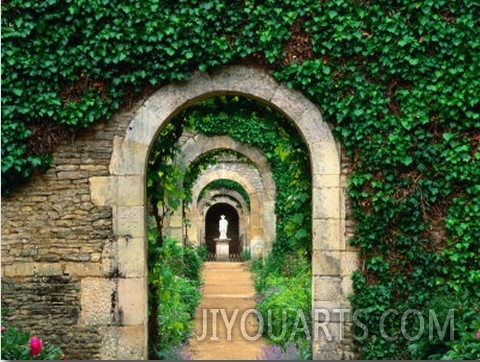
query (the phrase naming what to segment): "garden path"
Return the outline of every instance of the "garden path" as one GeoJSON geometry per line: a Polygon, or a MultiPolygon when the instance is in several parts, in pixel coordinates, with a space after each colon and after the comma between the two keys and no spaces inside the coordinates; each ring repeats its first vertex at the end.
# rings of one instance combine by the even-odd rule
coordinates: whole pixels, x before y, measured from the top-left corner
{"type": "Polygon", "coordinates": [[[255,292],[252,282],[252,275],[247,264],[239,262],[205,262],[202,272],[203,284],[202,291],[203,295],[196,316],[196,331],[190,339],[190,349],[194,360],[254,360],[262,355],[261,346],[265,344],[263,337],[257,338],[258,327],[253,314],[244,312],[255,308],[254,296],[255,292]],[[231,334],[229,339],[229,329],[231,334]]]}

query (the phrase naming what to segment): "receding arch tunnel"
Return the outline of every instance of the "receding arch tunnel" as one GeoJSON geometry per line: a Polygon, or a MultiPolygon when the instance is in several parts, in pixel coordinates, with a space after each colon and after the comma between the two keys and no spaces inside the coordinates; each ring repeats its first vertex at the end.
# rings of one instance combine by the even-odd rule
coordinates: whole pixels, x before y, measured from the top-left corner
{"type": "MultiPolygon", "coordinates": [[[[123,275],[117,281],[101,278],[102,285],[108,286],[116,296],[118,301],[113,312],[109,305],[95,314],[91,320],[96,325],[105,326],[100,355],[103,359],[146,359],[148,350],[148,288],[147,248],[146,187],[145,181],[149,153],[156,137],[176,114],[197,101],[219,94],[234,94],[251,97],[278,110],[295,125],[308,147],[311,159],[312,190],[312,308],[344,308],[349,305],[347,297],[352,291],[351,273],[358,267],[357,251],[346,245],[345,209],[346,179],[341,172],[341,149],[335,141],[327,123],[323,122],[320,109],[300,93],[286,88],[266,73],[257,69],[240,66],[229,66],[213,74],[195,73],[188,82],[169,84],[159,89],[147,99],[132,113],[121,115],[117,121],[127,123],[123,136],[115,136],[108,175],[89,178],[91,200],[97,206],[108,206],[112,208],[112,228],[115,248],[112,265],[123,275]],[[111,318],[119,313],[123,316],[121,325],[112,325],[111,318]]],[[[333,338],[326,340],[319,325],[321,314],[314,314],[312,322],[313,329],[312,344],[314,359],[341,359],[349,356],[352,337],[343,335],[345,323],[333,321],[329,330],[333,338]]],[[[98,303],[96,294],[84,293],[92,282],[82,280],[82,308],[98,303]]],[[[263,210],[262,204],[258,204],[258,194],[251,198],[253,210],[263,210]]],[[[231,177],[226,170],[218,170],[216,177],[231,177]]]]}

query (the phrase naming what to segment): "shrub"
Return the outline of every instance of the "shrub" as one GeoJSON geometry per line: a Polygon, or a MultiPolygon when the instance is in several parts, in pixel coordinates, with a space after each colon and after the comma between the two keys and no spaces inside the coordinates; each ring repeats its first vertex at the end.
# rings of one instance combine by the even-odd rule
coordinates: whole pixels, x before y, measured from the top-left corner
{"type": "Polygon", "coordinates": [[[407,347],[413,359],[446,360],[480,360],[480,302],[467,291],[460,296],[456,296],[452,293],[446,294],[440,293],[429,303],[428,308],[434,311],[440,326],[446,321],[448,321],[448,327],[443,331],[445,335],[439,335],[436,333],[431,333],[412,343],[407,347]],[[451,318],[452,324],[448,318],[451,318]]]}
{"type": "Polygon", "coordinates": [[[205,261],[207,260],[207,256],[208,250],[206,245],[198,245],[196,251],[197,255],[198,255],[201,261],[205,261]]]}
{"type": "Polygon", "coordinates": [[[156,286],[156,295],[150,297],[157,299],[157,303],[151,303],[149,308],[157,308],[158,336],[153,347],[151,346],[150,358],[171,359],[175,351],[179,351],[182,344],[186,343],[193,328],[193,320],[200,298],[200,277],[201,263],[200,259],[193,249],[189,247],[183,247],[174,239],[165,239],[161,247],[154,248],[150,274],[150,283],[156,286]]]}
{"type": "Polygon", "coordinates": [[[257,294],[256,301],[257,308],[262,316],[264,323],[263,333],[266,338],[276,343],[278,347],[272,347],[268,351],[273,353],[281,348],[284,352],[292,348],[291,344],[297,341],[296,345],[302,355],[311,355],[310,341],[311,333],[311,268],[305,252],[299,251],[295,253],[280,253],[274,250],[266,260],[260,259],[252,260],[252,270],[254,274],[255,286],[257,294]]]}
{"type": "Polygon", "coordinates": [[[58,360],[65,359],[63,352],[58,348],[46,342],[42,342],[40,338],[36,336],[31,336],[27,333],[12,327],[2,327],[1,338],[1,354],[2,360],[58,360]]]}
{"type": "Polygon", "coordinates": [[[251,254],[250,250],[243,250],[241,255],[242,261],[246,261],[251,259],[251,254]]]}
{"type": "Polygon", "coordinates": [[[196,281],[200,281],[200,277],[202,262],[202,260],[193,247],[188,246],[184,248],[183,260],[185,265],[185,271],[184,275],[188,278],[196,281]]]}

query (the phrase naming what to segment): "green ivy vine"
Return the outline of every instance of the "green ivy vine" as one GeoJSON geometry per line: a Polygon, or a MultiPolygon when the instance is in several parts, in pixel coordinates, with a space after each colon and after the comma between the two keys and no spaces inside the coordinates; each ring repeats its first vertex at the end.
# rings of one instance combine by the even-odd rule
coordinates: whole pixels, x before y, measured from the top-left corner
{"type": "MultiPolygon", "coordinates": [[[[47,168],[52,159],[37,146],[48,141],[48,134],[32,143],[32,130],[46,124],[73,131],[89,126],[98,119],[107,119],[136,93],[148,91],[172,81],[186,80],[194,70],[211,71],[222,65],[236,63],[254,64],[270,70],[277,80],[300,91],[321,107],[323,116],[352,159],[353,165],[349,180],[349,192],[357,227],[351,243],[358,246],[365,267],[354,274],[353,307],[372,311],[361,320],[371,331],[369,339],[355,342],[362,358],[429,358],[428,348],[422,349],[401,337],[392,343],[378,337],[379,309],[428,308],[428,301],[438,295],[449,297],[470,289],[463,304],[468,305],[480,298],[479,246],[480,176],[480,77],[479,3],[473,0],[458,1],[442,0],[369,1],[335,0],[326,2],[314,0],[238,0],[223,2],[200,0],[158,1],[12,0],[2,4],[2,195],[9,194],[37,170],[47,168]]],[[[234,131],[232,137],[252,137],[274,163],[283,157],[306,157],[288,142],[274,147],[266,144],[277,137],[264,121],[242,128],[244,117],[224,117],[234,131]]],[[[283,211],[309,201],[309,187],[302,184],[293,197],[277,198],[279,227],[308,244],[308,221],[283,211]]],[[[434,348],[450,357],[464,341],[459,335],[456,344],[440,344],[434,348]]],[[[464,330],[471,334],[480,327],[478,317],[473,314],[464,330]]],[[[216,133],[215,124],[204,119],[198,127],[203,133],[216,133]]],[[[277,185],[288,190],[290,180],[278,178],[277,185]]],[[[288,161],[277,166],[288,170],[288,161]]]]}

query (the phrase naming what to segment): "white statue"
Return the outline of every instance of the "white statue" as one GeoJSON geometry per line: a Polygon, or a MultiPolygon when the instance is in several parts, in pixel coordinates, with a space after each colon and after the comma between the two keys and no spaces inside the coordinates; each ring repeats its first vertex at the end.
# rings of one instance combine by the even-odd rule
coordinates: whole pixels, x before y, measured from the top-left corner
{"type": "Polygon", "coordinates": [[[227,239],[227,234],[228,222],[225,218],[225,215],[221,215],[221,218],[219,222],[219,229],[220,235],[219,239],[227,239]]]}

